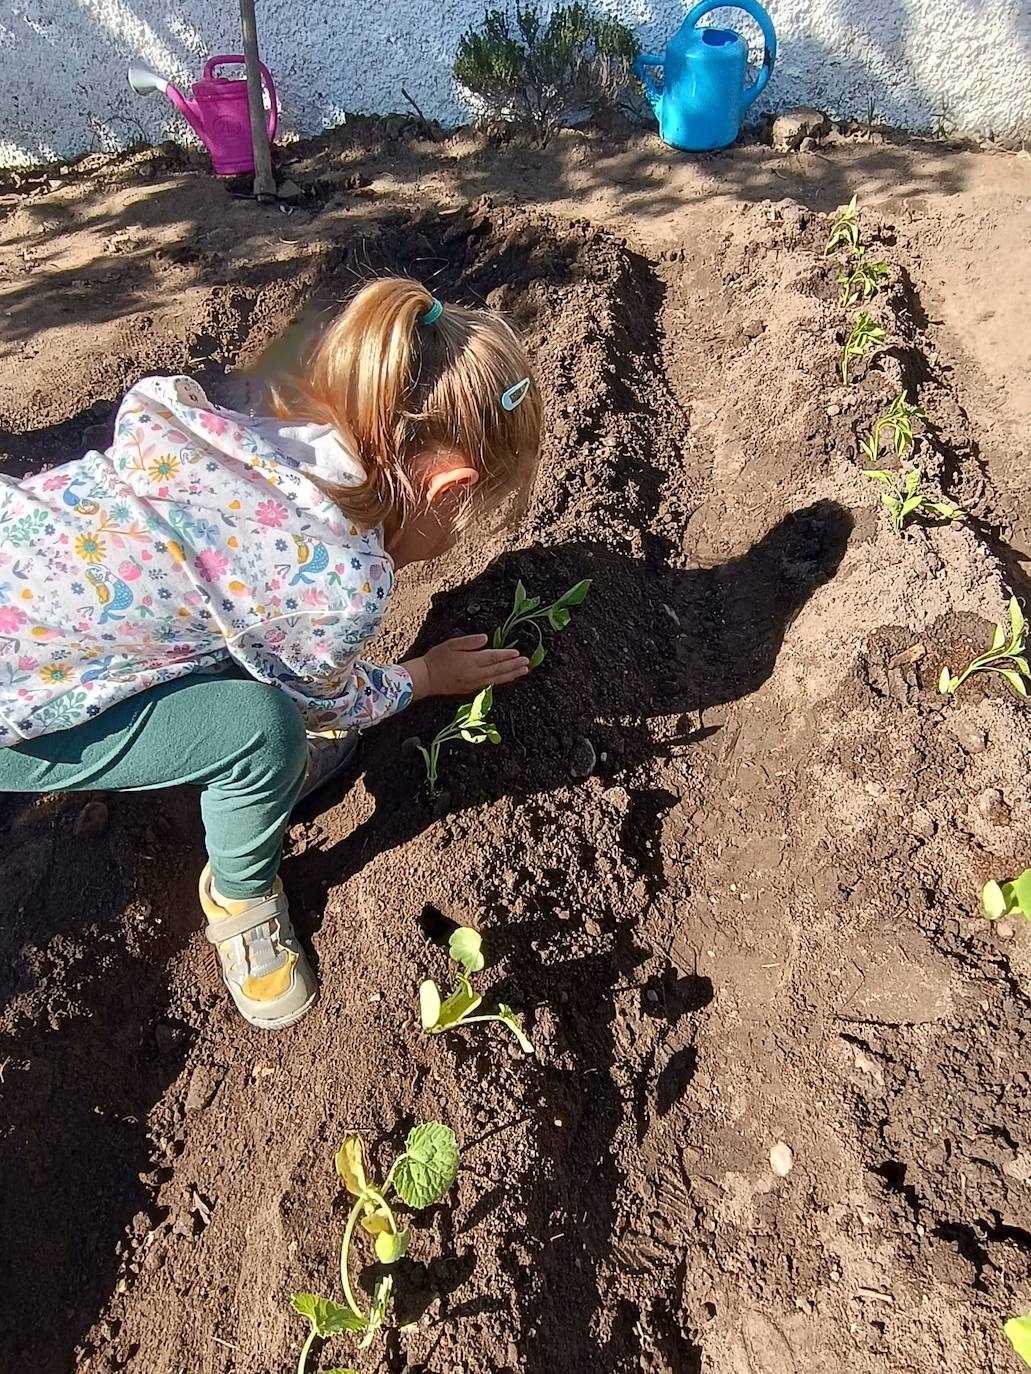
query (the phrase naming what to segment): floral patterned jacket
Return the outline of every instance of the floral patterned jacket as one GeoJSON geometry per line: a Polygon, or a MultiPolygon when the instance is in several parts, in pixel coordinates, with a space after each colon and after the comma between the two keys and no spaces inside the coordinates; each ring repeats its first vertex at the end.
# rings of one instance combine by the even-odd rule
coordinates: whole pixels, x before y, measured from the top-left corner
{"type": "Polygon", "coordinates": [[[407,705],[412,681],[403,667],[379,668],[362,661],[360,651],[380,625],[392,595],[394,572],[379,529],[359,530],[312,479],[325,475],[340,483],[360,481],[360,471],[330,430],[295,430],[214,407],[189,377],[147,378],[126,395],[118,411],[112,446],[18,483],[0,477],[0,747],[78,725],[119,701],[156,684],[235,661],[255,678],[284,690],[297,702],[312,730],[369,725],[407,705]]]}

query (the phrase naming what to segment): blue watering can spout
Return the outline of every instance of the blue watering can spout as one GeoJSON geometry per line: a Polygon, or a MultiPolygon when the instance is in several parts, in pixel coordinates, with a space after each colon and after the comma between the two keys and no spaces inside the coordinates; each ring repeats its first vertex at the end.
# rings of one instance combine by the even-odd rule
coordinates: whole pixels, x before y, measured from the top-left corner
{"type": "Polygon", "coordinates": [[[680,29],[667,44],[665,55],[642,54],[633,65],[659,123],[661,138],[670,145],[689,151],[704,151],[724,147],[733,142],[739,134],[743,114],[768,83],[776,57],[776,37],[770,16],[757,0],[737,0],[729,7],[742,9],[758,21],[766,47],[760,72],[751,85],[746,85],[748,51],[746,42],[734,30],[697,26],[700,19],[714,9],[727,7],[726,0],[703,0],[687,14],[680,29]],[[648,68],[663,67],[662,85],[658,87],[648,68]]]}

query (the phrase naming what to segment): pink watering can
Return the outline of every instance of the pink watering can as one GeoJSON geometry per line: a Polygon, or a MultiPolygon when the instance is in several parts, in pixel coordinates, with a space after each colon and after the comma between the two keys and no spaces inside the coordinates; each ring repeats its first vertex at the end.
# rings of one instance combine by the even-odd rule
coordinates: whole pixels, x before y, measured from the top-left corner
{"type": "MultiPolygon", "coordinates": [[[[187,99],[175,86],[139,59],[133,60],[128,69],[129,86],[138,94],[145,95],[160,91],[174,104],[210,152],[214,173],[225,176],[253,173],[254,165],[246,81],[214,77],[216,67],[232,64],[243,65],[245,58],[237,54],[211,57],[205,65],[203,78],[193,85],[193,100],[187,99]]],[[[263,80],[269,94],[268,135],[270,145],[274,138],[278,117],[276,92],[271,75],[264,64],[259,64],[263,80]]]]}

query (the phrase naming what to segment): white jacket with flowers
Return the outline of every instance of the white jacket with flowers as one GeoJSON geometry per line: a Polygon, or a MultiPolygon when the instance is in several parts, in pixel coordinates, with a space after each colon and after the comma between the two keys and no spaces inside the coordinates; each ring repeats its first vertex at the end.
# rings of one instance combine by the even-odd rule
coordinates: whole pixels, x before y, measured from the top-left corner
{"type": "Polygon", "coordinates": [[[358,529],[312,479],[320,476],[344,484],[360,481],[360,471],[329,429],[293,428],[220,409],[187,377],[145,379],[125,396],[118,412],[112,446],[18,483],[0,478],[0,747],[74,726],[150,686],[234,660],[252,676],[288,692],[314,729],[365,727],[405,706],[411,698],[411,679],[403,667],[380,668],[362,661],[361,650],[380,626],[394,586],[393,566],[383,547],[381,529],[358,529]]]}

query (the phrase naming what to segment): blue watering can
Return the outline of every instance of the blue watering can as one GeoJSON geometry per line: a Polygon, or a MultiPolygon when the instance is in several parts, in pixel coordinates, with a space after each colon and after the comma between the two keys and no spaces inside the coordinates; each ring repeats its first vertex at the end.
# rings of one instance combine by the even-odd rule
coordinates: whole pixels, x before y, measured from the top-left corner
{"type": "Polygon", "coordinates": [[[736,31],[712,27],[697,27],[699,20],[710,11],[727,7],[726,0],[704,0],[689,11],[680,29],[667,45],[665,56],[642,54],[633,64],[658,119],[661,137],[665,143],[687,151],[705,151],[729,146],[738,136],[744,112],[769,81],[776,56],[776,37],[770,17],[757,0],[731,0],[730,7],[744,10],[759,23],[765,42],[763,64],[752,86],[746,86],[748,45],[736,31]],[[657,87],[645,68],[660,66],[664,68],[662,88],[657,87]]]}

